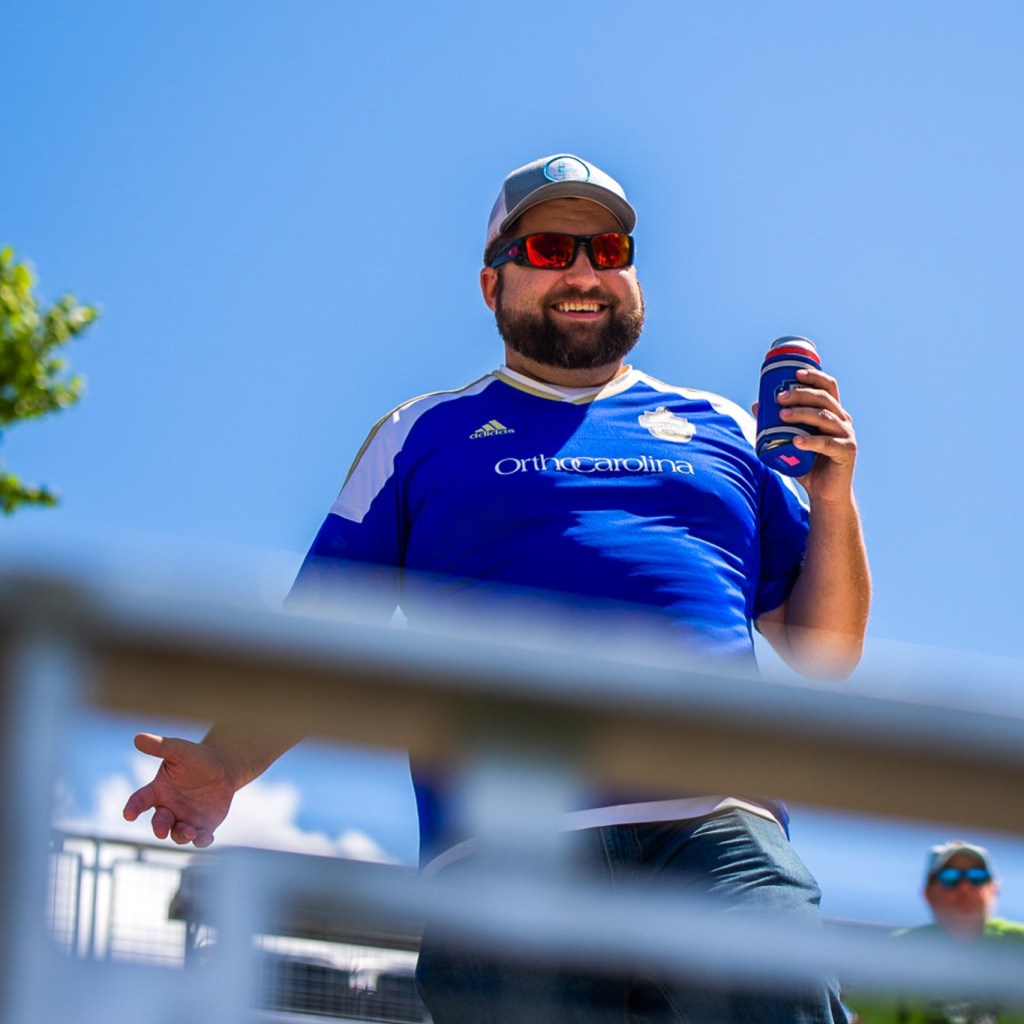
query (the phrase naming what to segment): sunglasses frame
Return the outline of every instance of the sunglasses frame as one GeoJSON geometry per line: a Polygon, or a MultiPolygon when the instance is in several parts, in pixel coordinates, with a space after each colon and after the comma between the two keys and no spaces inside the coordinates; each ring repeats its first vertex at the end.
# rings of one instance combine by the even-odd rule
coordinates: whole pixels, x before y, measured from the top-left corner
{"type": "Polygon", "coordinates": [[[607,231],[589,235],[577,235],[567,232],[544,231],[536,232],[514,239],[501,248],[488,267],[495,268],[509,261],[533,269],[564,270],[573,265],[578,255],[580,246],[584,246],[591,263],[595,270],[607,270],[624,269],[633,265],[635,257],[635,243],[632,235],[625,232],[607,231]],[[550,235],[573,239],[573,248],[569,261],[562,266],[544,267],[530,262],[526,245],[527,239],[550,235]],[[624,263],[616,266],[603,266],[596,260],[592,245],[593,239],[609,235],[624,237],[627,241],[628,260],[624,263]]]}
{"type": "Polygon", "coordinates": [[[987,868],[979,866],[965,868],[945,867],[936,872],[932,877],[942,888],[951,889],[956,887],[961,881],[966,880],[976,887],[986,884],[992,880],[992,875],[987,868]]]}

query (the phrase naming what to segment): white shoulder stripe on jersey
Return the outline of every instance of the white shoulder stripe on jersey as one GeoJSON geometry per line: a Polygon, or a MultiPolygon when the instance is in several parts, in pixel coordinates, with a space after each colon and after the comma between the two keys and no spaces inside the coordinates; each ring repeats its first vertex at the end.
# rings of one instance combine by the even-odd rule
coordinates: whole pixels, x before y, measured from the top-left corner
{"type": "MultiPolygon", "coordinates": [[[[651,387],[665,393],[674,393],[691,400],[705,400],[718,412],[733,419],[752,448],[756,447],[756,422],[753,416],[736,403],[720,395],[701,390],[672,386],[641,372],[640,377],[651,387]]],[[[793,494],[804,508],[809,507],[805,493],[792,478],[783,475],[768,467],[793,494]]]]}
{"type": "Polygon", "coordinates": [[[689,400],[706,401],[718,412],[734,420],[753,448],[755,443],[756,424],[752,415],[736,403],[720,395],[702,390],[670,385],[641,372],[643,381],[656,390],[666,393],[676,394],[689,400]]]}
{"type": "Polygon", "coordinates": [[[356,457],[338,496],[329,512],[357,523],[362,522],[376,496],[384,486],[393,473],[395,459],[405,443],[410,432],[423,414],[440,405],[457,398],[478,393],[494,380],[493,374],[488,375],[460,389],[428,394],[409,400],[386,415],[374,426],[356,457]]]}

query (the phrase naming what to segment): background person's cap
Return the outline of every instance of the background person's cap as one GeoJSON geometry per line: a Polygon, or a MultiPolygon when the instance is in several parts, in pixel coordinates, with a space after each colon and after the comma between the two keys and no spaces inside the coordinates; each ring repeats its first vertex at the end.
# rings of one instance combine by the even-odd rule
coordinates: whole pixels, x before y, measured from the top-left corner
{"type": "Polygon", "coordinates": [[[945,843],[932,847],[929,853],[926,866],[925,879],[926,885],[936,873],[946,866],[951,858],[958,854],[970,854],[978,859],[994,878],[995,872],[991,857],[986,848],[960,840],[952,840],[945,843]]]}
{"type": "Polygon", "coordinates": [[[553,198],[568,197],[588,199],[608,209],[617,219],[625,232],[631,233],[636,223],[636,213],[628,201],[622,186],[610,176],[589,162],[570,154],[557,154],[536,160],[513,171],[506,177],[489,218],[485,247],[512,224],[520,215],[533,206],[553,198]]]}

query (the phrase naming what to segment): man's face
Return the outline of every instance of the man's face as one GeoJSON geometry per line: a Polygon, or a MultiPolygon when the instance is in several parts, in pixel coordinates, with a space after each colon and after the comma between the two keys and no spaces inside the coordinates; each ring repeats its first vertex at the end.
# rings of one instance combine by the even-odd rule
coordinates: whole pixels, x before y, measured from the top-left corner
{"type": "MultiPolygon", "coordinates": [[[[480,277],[485,300],[494,312],[500,332],[508,348],[541,364],[567,369],[589,369],[620,363],[637,342],[643,325],[643,298],[634,268],[595,270],[586,251],[581,246],[571,267],[557,270],[535,268],[508,263],[498,268],[485,268],[480,277]]],[[[543,231],[552,231],[583,235],[623,230],[611,213],[596,203],[578,199],[552,199],[526,211],[516,224],[516,237],[543,231]]]]}
{"type": "MultiPolygon", "coordinates": [[[[945,930],[956,937],[970,939],[980,935],[986,921],[994,909],[997,893],[997,884],[993,879],[981,885],[976,885],[963,878],[954,886],[948,888],[941,885],[937,879],[933,878],[927,884],[924,894],[936,920],[945,930]]],[[[946,867],[962,868],[981,867],[985,866],[978,857],[965,852],[956,854],[947,862],[946,867]]]]}

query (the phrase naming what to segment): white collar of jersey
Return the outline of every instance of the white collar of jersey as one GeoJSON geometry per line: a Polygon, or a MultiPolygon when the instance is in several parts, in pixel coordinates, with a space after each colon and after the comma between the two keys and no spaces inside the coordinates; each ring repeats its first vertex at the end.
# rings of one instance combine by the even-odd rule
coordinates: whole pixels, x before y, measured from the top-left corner
{"type": "Polygon", "coordinates": [[[574,403],[596,399],[611,394],[617,394],[632,385],[639,375],[639,371],[628,365],[624,366],[624,371],[605,384],[586,387],[569,387],[544,382],[511,369],[506,364],[501,364],[496,371],[497,375],[508,379],[533,392],[538,392],[559,400],[574,403]]]}

